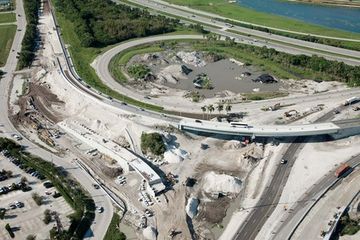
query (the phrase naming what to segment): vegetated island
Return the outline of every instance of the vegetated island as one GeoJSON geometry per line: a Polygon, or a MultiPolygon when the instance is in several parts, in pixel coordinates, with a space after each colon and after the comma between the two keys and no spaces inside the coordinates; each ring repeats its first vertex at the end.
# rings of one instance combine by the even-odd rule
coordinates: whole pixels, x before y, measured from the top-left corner
{"type": "Polygon", "coordinates": [[[332,5],[348,7],[360,7],[360,0],[290,0],[288,1],[297,2],[306,3],[317,4],[332,5]]]}

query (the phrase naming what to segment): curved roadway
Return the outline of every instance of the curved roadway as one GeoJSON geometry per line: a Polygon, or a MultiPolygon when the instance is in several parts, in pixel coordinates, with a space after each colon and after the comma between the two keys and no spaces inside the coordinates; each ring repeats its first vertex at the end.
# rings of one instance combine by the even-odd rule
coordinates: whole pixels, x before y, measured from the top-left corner
{"type": "MultiPolygon", "coordinates": [[[[144,96],[125,87],[115,80],[109,70],[109,65],[112,58],[120,52],[133,47],[158,41],[164,40],[187,39],[203,39],[202,35],[167,35],[163,36],[157,36],[137,39],[133,41],[122,43],[104,53],[96,58],[92,65],[100,79],[108,86],[118,92],[143,102],[156,105],[161,106],[168,110],[187,112],[194,112],[202,114],[200,107],[201,105],[193,103],[185,103],[182,107],[179,103],[172,101],[165,101],[155,98],[149,99],[145,99],[144,96]]],[[[245,111],[248,109],[259,109],[266,105],[273,105],[280,102],[283,104],[296,104],[301,100],[302,103],[320,100],[326,100],[338,98],[349,98],[360,93],[360,89],[356,88],[348,89],[349,90],[328,92],[311,95],[286,97],[246,103],[236,104],[233,105],[233,112],[241,111],[245,111]]]]}

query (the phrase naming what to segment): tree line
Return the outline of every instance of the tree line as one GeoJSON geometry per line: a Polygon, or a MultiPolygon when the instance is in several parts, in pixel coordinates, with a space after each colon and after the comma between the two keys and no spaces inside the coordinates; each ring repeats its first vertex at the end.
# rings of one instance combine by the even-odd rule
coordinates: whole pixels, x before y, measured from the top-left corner
{"type": "Polygon", "coordinates": [[[24,3],[24,8],[26,16],[27,23],[26,30],[22,43],[22,46],[21,51],[19,54],[19,68],[21,69],[25,67],[29,67],[31,64],[35,56],[36,40],[38,36],[38,31],[37,27],[38,21],[38,10],[40,6],[40,0],[25,0],[24,3]]]}
{"type": "Polygon", "coordinates": [[[216,44],[218,46],[230,46],[262,59],[266,59],[279,64],[286,69],[296,68],[296,69],[312,73],[317,76],[314,80],[338,81],[346,83],[350,86],[360,86],[360,66],[352,66],[348,65],[343,62],[328,60],[322,57],[315,55],[310,56],[304,55],[294,55],[278,51],[272,48],[252,46],[253,45],[240,44],[236,44],[233,39],[227,38],[226,41],[218,41],[216,36],[210,34],[207,38],[212,44],[216,44]]]}
{"type": "Polygon", "coordinates": [[[175,26],[178,24],[178,20],[166,18],[166,17],[158,15],[151,15],[148,11],[130,7],[122,4],[117,4],[110,0],[56,0],[55,5],[57,10],[64,14],[66,18],[73,22],[75,25],[77,35],[80,40],[83,47],[102,47],[132,38],[137,37],[142,37],[157,34],[167,33],[175,30],[175,26]]]}

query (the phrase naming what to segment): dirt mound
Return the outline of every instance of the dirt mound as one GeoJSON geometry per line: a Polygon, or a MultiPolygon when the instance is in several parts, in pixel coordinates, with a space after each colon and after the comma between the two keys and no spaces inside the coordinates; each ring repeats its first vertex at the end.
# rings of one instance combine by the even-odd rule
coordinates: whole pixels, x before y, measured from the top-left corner
{"type": "Polygon", "coordinates": [[[192,70],[184,65],[176,64],[172,65],[171,65],[165,68],[161,71],[159,73],[157,76],[158,82],[162,84],[166,83],[170,83],[175,84],[181,79],[186,79],[186,75],[190,73],[192,70]]]}
{"type": "Polygon", "coordinates": [[[242,145],[240,141],[235,140],[232,140],[225,142],[223,146],[223,147],[225,150],[238,149],[242,147],[242,145]]]}
{"type": "Polygon", "coordinates": [[[209,193],[215,195],[221,194],[226,195],[236,194],[240,192],[242,184],[241,180],[235,177],[230,176],[225,174],[218,174],[212,171],[206,173],[203,178],[203,190],[207,193],[209,193]]]}
{"type": "Polygon", "coordinates": [[[21,121],[25,119],[28,114],[32,112],[37,112],[52,122],[56,123],[61,121],[61,117],[57,112],[52,109],[52,105],[62,105],[65,103],[58,99],[58,98],[55,94],[51,93],[49,87],[43,85],[39,85],[34,83],[29,83],[29,90],[27,94],[22,96],[19,100],[20,112],[15,116],[15,120],[21,121]]]}
{"type": "Polygon", "coordinates": [[[201,67],[206,65],[206,62],[203,60],[202,59],[203,57],[201,53],[199,52],[194,51],[192,52],[187,52],[181,51],[177,53],[176,56],[180,58],[184,63],[192,65],[196,67],[201,67]]]}
{"type": "Polygon", "coordinates": [[[149,226],[143,230],[143,234],[145,239],[148,240],[156,240],[157,236],[157,231],[154,227],[150,226],[149,226]]]}

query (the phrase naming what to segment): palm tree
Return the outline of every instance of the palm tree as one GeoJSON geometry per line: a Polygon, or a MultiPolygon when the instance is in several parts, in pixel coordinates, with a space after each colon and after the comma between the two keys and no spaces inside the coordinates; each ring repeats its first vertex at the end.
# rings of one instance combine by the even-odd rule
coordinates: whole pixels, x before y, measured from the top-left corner
{"type": "Polygon", "coordinates": [[[216,109],[214,107],[211,103],[210,106],[209,104],[207,108],[210,114],[216,109]]]}
{"type": "Polygon", "coordinates": [[[207,109],[206,106],[202,106],[201,109],[203,112],[203,118],[204,120],[204,115],[207,109]]]}
{"type": "Polygon", "coordinates": [[[232,107],[233,106],[228,103],[225,108],[225,110],[227,113],[231,111],[232,107]]]}
{"type": "Polygon", "coordinates": [[[217,111],[218,109],[219,114],[223,111],[224,107],[225,106],[221,103],[218,103],[216,107],[217,111]]]}

